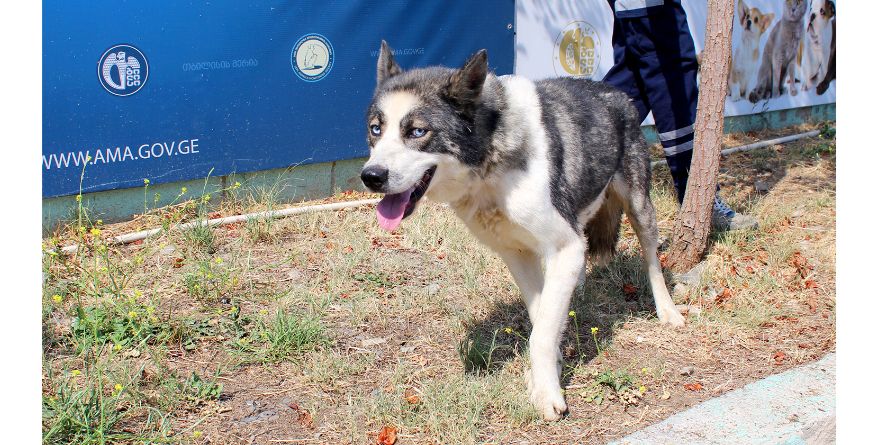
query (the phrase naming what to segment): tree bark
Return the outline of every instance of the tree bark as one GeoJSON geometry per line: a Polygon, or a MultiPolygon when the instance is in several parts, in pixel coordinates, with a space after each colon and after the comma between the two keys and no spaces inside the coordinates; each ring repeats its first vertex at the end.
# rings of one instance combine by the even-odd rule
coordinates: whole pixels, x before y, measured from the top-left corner
{"type": "Polygon", "coordinates": [[[733,0],[709,0],[703,61],[700,68],[700,80],[693,155],[687,188],[674,231],[668,262],[670,267],[678,271],[686,271],[700,261],[710,233],[712,210],[716,189],[723,125],[725,100],[732,43],[732,32],[734,8],[733,0]]]}

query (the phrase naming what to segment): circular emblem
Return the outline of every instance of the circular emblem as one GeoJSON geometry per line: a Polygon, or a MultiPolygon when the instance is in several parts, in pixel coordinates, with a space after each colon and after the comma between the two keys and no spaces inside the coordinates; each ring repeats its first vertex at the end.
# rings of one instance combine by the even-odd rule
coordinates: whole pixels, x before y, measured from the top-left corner
{"type": "Polygon", "coordinates": [[[98,63],[98,77],[103,88],[113,95],[122,96],[128,96],[136,93],[144,86],[148,78],[149,68],[147,59],[141,51],[132,45],[124,44],[118,44],[105,51],[98,63]]]}
{"type": "Polygon", "coordinates": [[[559,34],[554,47],[554,70],[560,76],[587,77],[592,76],[599,66],[600,58],[599,49],[601,45],[599,37],[595,30],[589,23],[582,21],[575,21],[568,24],[559,34]]]}
{"type": "Polygon", "coordinates": [[[334,60],[334,53],[332,45],[324,36],[314,33],[304,35],[298,40],[293,47],[291,57],[291,63],[293,71],[302,79],[309,82],[319,81],[328,75],[333,66],[334,60]]]}

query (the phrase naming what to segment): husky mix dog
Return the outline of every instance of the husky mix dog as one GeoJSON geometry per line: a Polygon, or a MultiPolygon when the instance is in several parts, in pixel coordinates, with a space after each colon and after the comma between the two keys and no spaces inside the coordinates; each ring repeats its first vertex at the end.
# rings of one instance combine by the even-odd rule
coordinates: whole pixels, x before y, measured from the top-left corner
{"type": "Polygon", "coordinates": [[[360,175],[368,189],[385,194],[377,208],[378,223],[390,232],[415,210],[422,196],[448,204],[478,239],[500,255],[514,277],[528,310],[532,328],[529,342],[531,369],[526,376],[530,399],[546,420],[558,420],[568,409],[560,387],[561,358],[560,345],[573,292],[584,280],[587,253],[595,260],[607,260],[614,254],[623,209],[640,239],[659,320],[675,327],[685,323],[669,295],[657,255],[658,235],[654,209],[649,195],[650,173],[648,147],[640,131],[637,114],[627,95],[602,83],[565,77],[534,82],[517,76],[497,77],[488,71],[486,50],[477,51],[460,69],[432,67],[402,71],[383,40],[377,64],[377,86],[366,116],[370,156],[360,175]]]}

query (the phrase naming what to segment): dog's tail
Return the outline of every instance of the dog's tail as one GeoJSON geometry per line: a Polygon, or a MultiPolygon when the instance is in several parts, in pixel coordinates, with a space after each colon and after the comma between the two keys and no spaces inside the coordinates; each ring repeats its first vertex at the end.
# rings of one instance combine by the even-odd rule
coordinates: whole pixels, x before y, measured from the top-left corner
{"type": "Polygon", "coordinates": [[[623,209],[621,200],[611,189],[607,189],[602,205],[598,211],[585,227],[585,232],[587,239],[588,253],[594,263],[598,265],[605,265],[611,260],[616,251],[616,247],[619,236],[623,209]]]}

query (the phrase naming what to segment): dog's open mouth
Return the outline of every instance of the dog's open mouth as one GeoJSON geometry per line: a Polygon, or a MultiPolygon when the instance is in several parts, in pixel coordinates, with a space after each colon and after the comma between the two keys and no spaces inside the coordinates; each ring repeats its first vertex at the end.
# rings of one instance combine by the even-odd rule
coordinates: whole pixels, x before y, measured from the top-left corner
{"type": "Polygon", "coordinates": [[[403,192],[394,194],[386,194],[377,207],[377,219],[380,226],[387,231],[394,231],[400,224],[403,219],[411,215],[414,211],[418,202],[426,192],[430,184],[436,169],[436,165],[427,170],[419,181],[409,189],[403,192]]]}

